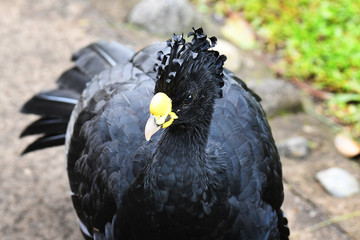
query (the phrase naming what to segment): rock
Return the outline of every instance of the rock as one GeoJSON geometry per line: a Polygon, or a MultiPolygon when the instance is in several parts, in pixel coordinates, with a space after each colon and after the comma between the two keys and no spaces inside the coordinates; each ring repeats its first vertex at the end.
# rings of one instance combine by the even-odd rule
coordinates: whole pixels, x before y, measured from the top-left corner
{"type": "Polygon", "coordinates": [[[360,193],[359,184],[355,177],[345,170],[337,167],[333,167],[316,173],[316,178],[320,183],[332,196],[337,197],[348,197],[355,194],[360,193]]]}
{"type": "Polygon", "coordinates": [[[158,34],[172,34],[174,33],[179,34],[184,33],[188,33],[191,29],[193,27],[197,28],[196,24],[197,20],[197,14],[195,10],[191,4],[186,0],[143,0],[136,5],[131,11],[128,17],[128,21],[135,24],[143,27],[151,32],[158,34]]]}
{"type": "Polygon", "coordinates": [[[255,34],[250,24],[246,21],[238,14],[233,14],[228,18],[226,19],[225,23],[221,29],[223,36],[235,44],[239,47],[243,49],[249,50],[254,49],[256,45],[255,34]]]}
{"type": "Polygon", "coordinates": [[[306,157],[310,154],[310,150],[308,141],[305,137],[299,136],[297,136],[286,140],[285,141],[278,144],[278,150],[280,155],[285,157],[298,159],[302,159],[306,157]]]}
{"type": "Polygon", "coordinates": [[[351,158],[356,156],[360,154],[360,145],[355,141],[349,137],[341,133],[340,133],[336,135],[334,139],[334,144],[337,150],[342,154],[347,157],[351,158]]]}
{"type": "Polygon", "coordinates": [[[217,43],[213,49],[226,56],[227,60],[225,61],[224,66],[228,69],[233,72],[235,72],[241,67],[242,63],[241,54],[238,48],[231,43],[227,41],[222,39],[218,39],[217,43]]]}
{"type": "Polygon", "coordinates": [[[114,0],[104,0],[100,1],[96,0],[87,0],[90,1],[92,6],[93,6],[105,16],[111,18],[108,20],[116,22],[124,22],[129,14],[130,10],[137,4],[138,4],[139,0],[128,0],[124,1],[114,0]]]}
{"type": "Polygon", "coordinates": [[[257,80],[247,81],[248,87],[255,91],[262,99],[261,104],[266,112],[268,117],[272,117],[282,112],[287,111],[295,111],[301,109],[301,99],[300,94],[297,88],[290,83],[280,79],[261,79],[257,80]]]}

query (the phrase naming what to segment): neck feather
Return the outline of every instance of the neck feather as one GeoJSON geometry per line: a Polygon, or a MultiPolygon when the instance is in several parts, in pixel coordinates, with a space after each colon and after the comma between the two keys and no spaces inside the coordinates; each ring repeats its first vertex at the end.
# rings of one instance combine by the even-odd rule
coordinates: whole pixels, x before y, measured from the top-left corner
{"type": "Polygon", "coordinates": [[[145,192],[150,196],[155,197],[156,202],[161,202],[160,206],[169,202],[177,202],[181,198],[190,201],[195,201],[201,198],[200,193],[206,191],[207,187],[209,174],[207,173],[208,167],[206,148],[210,124],[210,120],[209,123],[202,122],[196,126],[186,125],[177,125],[170,127],[164,131],[152,160],[147,169],[147,173],[145,181],[145,192]],[[160,192],[164,193],[161,195],[155,195],[160,192]]]}

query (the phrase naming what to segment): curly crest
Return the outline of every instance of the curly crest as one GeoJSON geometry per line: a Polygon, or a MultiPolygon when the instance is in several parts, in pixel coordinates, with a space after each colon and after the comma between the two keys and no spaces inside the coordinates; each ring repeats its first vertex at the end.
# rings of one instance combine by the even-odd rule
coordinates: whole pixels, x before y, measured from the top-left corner
{"type": "MultiPolygon", "coordinates": [[[[209,38],[204,33],[202,28],[196,29],[193,28],[192,32],[188,33],[187,37],[192,37],[191,42],[186,42],[182,35],[173,35],[172,39],[169,39],[166,43],[170,49],[169,53],[165,54],[161,51],[158,52],[158,59],[160,63],[155,64],[154,71],[156,72],[157,82],[156,86],[166,92],[168,88],[176,87],[186,74],[199,70],[201,66],[204,67],[212,73],[214,80],[220,88],[224,85],[223,78],[223,65],[226,59],[225,55],[221,55],[216,51],[209,49],[214,47],[217,41],[216,37],[209,38]]],[[[219,92],[221,98],[221,89],[219,92]]]]}

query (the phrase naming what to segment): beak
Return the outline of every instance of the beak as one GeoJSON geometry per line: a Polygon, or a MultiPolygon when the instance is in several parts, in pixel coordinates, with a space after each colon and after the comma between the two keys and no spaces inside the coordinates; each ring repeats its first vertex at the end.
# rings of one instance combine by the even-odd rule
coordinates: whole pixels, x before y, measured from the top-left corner
{"type": "Polygon", "coordinates": [[[176,114],[172,112],[171,113],[172,108],[172,104],[171,100],[165,93],[159,92],[155,94],[150,103],[150,116],[146,124],[145,129],[145,137],[147,141],[149,141],[152,135],[158,131],[161,127],[165,128],[171,125],[174,120],[178,118],[176,114]]]}
{"type": "Polygon", "coordinates": [[[152,135],[156,133],[161,127],[161,125],[157,125],[156,123],[155,116],[151,114],[146,124],[145,129],[145,137],[147,141],[149,141],[152,135]]]}

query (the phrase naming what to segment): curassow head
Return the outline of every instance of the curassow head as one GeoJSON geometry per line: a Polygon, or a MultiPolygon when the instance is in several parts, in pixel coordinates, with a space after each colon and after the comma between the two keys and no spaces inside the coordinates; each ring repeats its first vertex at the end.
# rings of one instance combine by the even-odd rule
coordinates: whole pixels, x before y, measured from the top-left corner
{"type": "Polygon", "coordinates": [[[150,104],[150,111],[151,115],[149,119],[145,130],[146,138],[150,139],[151,135],[162,127],[165,128],[171,125],[196,123],[198,121],[202,121],[207,116],[211,119],[215,99],[222,97],[222,91],[221,89],[224,84],[223,77],[223,65],[226,57],[215,51],[209,49],[215,46],[217,40],[214,36],[208,39],[200,27],[187,35],[193,37],[191,42],[186,42],[182,35],[174,35],[173,38],[167,41],[167,46],[171,49],[167,55],[162,52],[158,52],[158,57],[161,63],[155,65],[155,70],[157,74],[157,80],[154,93],[155,94],[150,104]]]}

